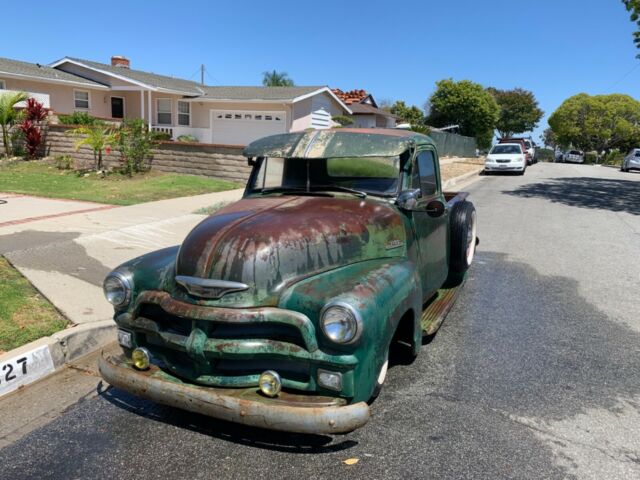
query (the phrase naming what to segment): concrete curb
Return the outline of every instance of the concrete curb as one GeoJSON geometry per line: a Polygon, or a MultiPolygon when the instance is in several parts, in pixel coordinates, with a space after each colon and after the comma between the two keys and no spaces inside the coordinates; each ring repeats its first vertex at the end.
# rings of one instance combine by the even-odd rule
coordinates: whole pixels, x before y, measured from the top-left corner
{"type": "Polygon", "coordinates": [[[455,177],[444,182],[442,189],[446,190],[458,184],[471,178],[472,177],[477,176],[484,170],[484,166],[479,166],[476,170],[466,173],[457,177],[455,177]]]}
{"type": "Polygon", "coordinates": [[[0,397],[31,384],[57,371],[69,363],[98,349],[116,340],[116,323],[112,320],[104,320],[71,327],[56,333],[48,337],[44,337],[0,355],[0,370],[9,364],[11,370],[15,372],[15,379],[10,383],[4,382],[0,387],[0,397]]]}

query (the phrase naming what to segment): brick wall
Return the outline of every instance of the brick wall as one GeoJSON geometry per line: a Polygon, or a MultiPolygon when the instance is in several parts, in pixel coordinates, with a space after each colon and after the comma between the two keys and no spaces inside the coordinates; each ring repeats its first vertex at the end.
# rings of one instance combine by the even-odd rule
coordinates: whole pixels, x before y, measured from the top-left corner
{"type": "MultiPolygon", "coordinates": [[[[153,158],[151,164],[151,169],[161,171],[208,176],[242,183],[246,182],[251,170],[242,154],[242,148],[204,144],[189,144],[174,142],[162,142],[152,150],[153,158]]],[[[91,166],[94,161],[93,152],[89,147],[83,146],[77,152],[74,145],[77,139],[65,133],[70,127],[55,125],[48,125],[44,136],[45,146],[45,155],[50,156],[69,155],[81,166],[91,166]]],[[[119,165],[119,155],[118,151],[113,151],[108,155],[103,153],[103,161],[106,166],[110,167],[119,165]]]]}

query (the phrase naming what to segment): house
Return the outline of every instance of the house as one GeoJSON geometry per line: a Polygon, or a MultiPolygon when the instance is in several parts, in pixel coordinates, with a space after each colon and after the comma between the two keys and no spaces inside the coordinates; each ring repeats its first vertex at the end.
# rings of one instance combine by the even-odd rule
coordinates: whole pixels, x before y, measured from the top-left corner
{"type": "Polygon", "coordinates": [[[395,128],[397,117],[390,113],[379,108],[372,95],[361,89],[358,89],[345,92],[339,89],[333,89],[333,93],[351,109],[354,123],[353,127],[368,128],[395,128]]]}
{"type": "Polygon", "coordinates": [[[130,60],[121,56],[112,56],[110,65],[68,56],[48,65],[35,64],[8,59],[0,58],[0,89],[26,91],[60,115],[82,110],[93,116],[107,119],[140,118],[146,121],[153,130],[169,133],[174,139],[182,135],[192,135],[202,143],[225,145],[245,145],[265,135],[310,129],[331,128],[333,116],[351,114],[351,109],[326,86],[264,87],[246,86],[207,86],[191,81],[130,68],[130,60]]]}

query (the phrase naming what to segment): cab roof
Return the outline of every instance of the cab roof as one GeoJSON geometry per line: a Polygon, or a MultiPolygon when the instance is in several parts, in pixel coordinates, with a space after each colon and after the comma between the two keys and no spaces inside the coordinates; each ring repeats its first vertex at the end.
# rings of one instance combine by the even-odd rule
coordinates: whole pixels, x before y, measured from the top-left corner
{"type": "Polygon", "coordinates": [[[411,131],[394,129],[367,129],[342,128],[338,129],[308,131],[274,135],[262,138],[251,143],[243,150],[243,155],[247,157],[310,158],[319,158],[392,156],[399,155],[412,146],[427,145],[435,146],[433,140],[428,136],[411,131]]]}

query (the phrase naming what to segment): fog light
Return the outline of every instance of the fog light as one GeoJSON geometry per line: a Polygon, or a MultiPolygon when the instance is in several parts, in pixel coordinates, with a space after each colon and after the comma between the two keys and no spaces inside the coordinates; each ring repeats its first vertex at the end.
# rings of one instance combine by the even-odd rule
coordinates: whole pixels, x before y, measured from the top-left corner
{"type": "Polygon", "coordinates": [[[318,382],[322,387],[333,390],[338,391],[342,391],[342,374],[335,372],[331,372],[319,369],[318,372],[318,382]]]}
{"type": "Polygon", "coordinates": [[[133,363],[134,367],[139,370],[147,370],[150,365],[150,354],[147,349],[141,347],[137,347],[139,348],[134,349],[131,356],[133,363]]]}
{"type": "Polygon", "coordinates": [[[277,372],[270,370],[264,372],[260,375],[259,382],[259,388],[263,394],[269,397],[276,397],[280,393],[281,387],[281,380],[279,375],[277,372]]]}

